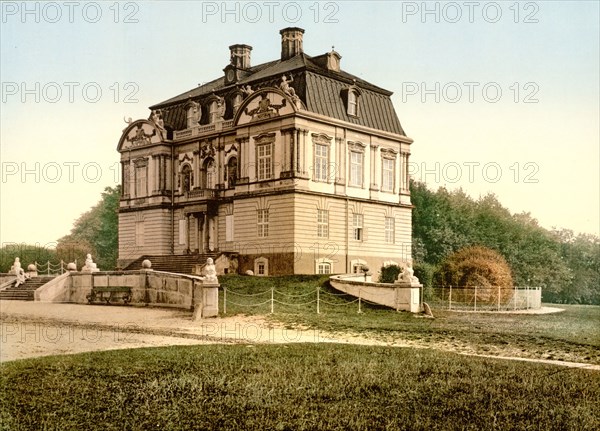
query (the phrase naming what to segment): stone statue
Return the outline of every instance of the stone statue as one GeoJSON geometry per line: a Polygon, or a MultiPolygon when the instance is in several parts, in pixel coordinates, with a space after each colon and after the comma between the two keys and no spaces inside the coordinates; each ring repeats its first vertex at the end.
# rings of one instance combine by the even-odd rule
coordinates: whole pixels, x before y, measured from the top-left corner
{"type": "Polygon", "coordinates": [[[246,85],[245,87],[243,86],[240,87],[241,92],[246,96],[244,97],[248,97],[254,93],[254,91],[250,85],[246,85]]]}
{"type": "Polygon", "coordinates": [[[216,273],[216,269],[212,258],[208,258],[203,270],[204,276],[204,281],[207,283],[218,283],[218,279],[216,273]]]}
{"type": "Polygon", "coordinates": [[[88,253],[85,261],[85,265],[83,266],[81,271],[84,272],[98,272],[99,270],[97,267],[96,263],[94,263],[92,259],[91,254],[88,253]]]}
{"type": "Polygon", "coordinates": [[[20,285],[25,283],[27,276],[21,265],[19,257],[16,257],[14,262],[11,268],[9,273],[14,274],[16,277],[15,286],[13,287],[17,287],[20,285]]]}
{"type": "Polygon", "coordinates": [[[162,117],[162,113],[161,110],[153,110],[151,116],[151,120],[159,131],[162,137],[165,138],[166,136],[166,130],[164,126],[164,121],[162,117]]]}
{"type": "Polygon", "coordinates": [[[282,80],[280,86],[281,90],[288,95],[293,98],[297,97],[294,88],[289,85],[289,84],[294,81],[292,75],[290,75],[290,80],[288,81],[285,75],[286,74],[282,75],[282,80]]]}
{"type": "Polygon", "coordinates": [[[414,275],[414,271],[412,267],[412,262],[408,261],[407,265],[405,266],[403,270],[399,275],[397,281],[397,282],[404,283],[409,283],[411,286],[420,285],[419,279],[415,276],[414,275]]]}
{"type": "Polygon", "coordinates": [[[219,97],[217,101],[217,121],[223,121],[224,119],[225,112],[226,108],[225,99],[221,97],[219,97]]]}

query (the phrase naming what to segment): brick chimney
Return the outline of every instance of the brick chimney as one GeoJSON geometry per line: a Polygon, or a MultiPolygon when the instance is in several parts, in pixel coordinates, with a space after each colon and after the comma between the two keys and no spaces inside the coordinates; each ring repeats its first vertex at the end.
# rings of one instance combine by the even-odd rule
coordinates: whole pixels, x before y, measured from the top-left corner
{"type": "Polygon", "coordinates": [[[237,44],[229,46],[230,52],[230,64],[239,69],[247,69],[251,67],[250,58],[252,47],[248,45],[242,44],[237,44]]]}
{"type": "Polygon", "coordinates": [[[299,54],[303,53],[303,39],[304,29],[296,27],[289,27],[284,29],[280,30],[281,38],[281,61],[286,60],[291,58],[299,54]]]}

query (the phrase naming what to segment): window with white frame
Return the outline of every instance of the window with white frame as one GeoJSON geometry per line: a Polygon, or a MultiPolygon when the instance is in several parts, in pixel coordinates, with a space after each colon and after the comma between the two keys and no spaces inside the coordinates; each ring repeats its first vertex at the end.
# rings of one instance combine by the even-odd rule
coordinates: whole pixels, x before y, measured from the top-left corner
{"type": "Polygon", "coordinates": [[[269,272],[268,267],[268,259],[264,257],[261,257],[254,260],[254,271],[255,275],[260,276],[268,276],[269,272]]]}
{"type": "Polygon", "coordinates": [[[272,143],[257,145],[257,180],[267,180],[272,178],[272,143]]]}
{"type": "Polygon", "coordinates": [[[257,209],[257,225],[258,237],[268,237],[269,229],[269,209],[257,209]]]}
{"type": "Polygon", "coordinates": [[[353,216],[353,228],[354,240],[361,241],[362,241],[364,236],[363,227],[363,215],[361,214],[354,213],[353,216]]]}
{"type": "Polygon", "coordinates": [[[386,217],[385,220],[385,242],[389,244],[394,244],[395,242],[395,219],[392,217],[386,217]]]}
{"type": "Polygon", "coordinates": [[[331,274],[331,263],[327,262],[322,262],[318,263],[318,274],[331,274]]]}
{"type": "Polygon", "coordinates": [[[316,181],[327,182],[329,178],[329,174],[328,170],[329,166],[329,146],[321,144],[315,144],[314,149],[315,153],[314,162],[314,180],[316,181]]]}
{"type": "Polygon", "coordinates": [[[382,162],[382,191],[394,191],[395,171],[395,159],[383,157],[382,162]]]}
{"type": "Polygon", "coordinates": [[[329,214],[328,210],[318,209],[317,218],[317,236],[323,238],[327,238],[328,236],[329,214]]]}
{"type": "Polygon", "coordinates": [[[362,187],[363,183],[363,152],[351,151],[350,154],[350,185],[353,186],[362,187]]]}
{"type": "Polygon", "coordinates": [[[356,92],[352,90],[348,90],[348,102],[347,111],[348,115],[353,116],[358,116],[358,96],[356,92]]]}

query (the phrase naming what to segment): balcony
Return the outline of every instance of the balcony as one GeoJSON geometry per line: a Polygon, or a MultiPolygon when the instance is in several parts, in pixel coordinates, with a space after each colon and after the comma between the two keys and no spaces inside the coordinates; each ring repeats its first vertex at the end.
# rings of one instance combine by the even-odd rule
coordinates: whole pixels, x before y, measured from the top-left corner
{"type": "Polygon", "coordinates": [[[180,140],[197,137],[207,134],[211,133],[218,132],[231,128],[233,125],[233,120],[229,120],[225,121],[221,121],[211,124],[205,125],[201,125],[194,127],[178,131],[174,131],[173,138],[175,140],[180,140]]]}

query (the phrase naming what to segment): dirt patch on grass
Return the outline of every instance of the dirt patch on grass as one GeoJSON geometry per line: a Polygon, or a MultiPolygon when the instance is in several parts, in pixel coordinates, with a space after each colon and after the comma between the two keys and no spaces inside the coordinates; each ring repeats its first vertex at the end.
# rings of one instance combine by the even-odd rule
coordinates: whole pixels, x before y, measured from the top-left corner
{"type": "Polygon", "coordinates": [[[485,332],[462,333],[458,331],[445,333],[436,332],[420,333],[393,331],[386,333],[375,331],[351,332],[328,332],[299,325],[284,324],[261,316],[238,315],[230,317],[205,319],[195,322],[190,311],[141,307],[112,307],[100,305],[55,304],[15,301],[0,301],[1,336],[0,362],[41,356],[70,354],[93,351],[159,346],[228,343],[291,343],[306,342],[393,346],[398,347],[426,348],[469,355],[525,359],[576,366],[589,366],[595,369],[600,369],[595,363],[598,358],[589,356],[589,349],[584,347],[580,349],[555,340],[550,342],[542,338],[538,340],[510,335],[506,336],[485,332]]]}

